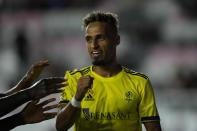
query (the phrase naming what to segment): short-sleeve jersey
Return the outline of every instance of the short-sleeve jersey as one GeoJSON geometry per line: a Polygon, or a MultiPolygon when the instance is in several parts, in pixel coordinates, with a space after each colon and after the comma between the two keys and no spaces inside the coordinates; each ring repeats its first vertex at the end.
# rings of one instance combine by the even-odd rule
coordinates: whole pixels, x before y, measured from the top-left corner
{"type": "Polygon", "coordinates": [[[68,80],[68,86],[64,87],[65,91],[61,93],[60,103],[66,103],[70,101],[75,94],[77,89],[77,82],[80,77],[87,75],[89,75],[94,78],[92,90],[90,88],[81,102],[81,114],[77,119],[74,124],[74,130],[77,131],[121,131],[119,130],[128,131],[142,131],[142,122],[159,121],[159,117],[156,106],[155,101],[153,90],[150,82],[147,76],[140,73],[135,72],[124,67],[122,69],[118,74],[112,77],[103,77],[97,74],[92,70],[92,66],[90,66],[79,70],[71,71],[67,71],[65,76],[68,80]]]}

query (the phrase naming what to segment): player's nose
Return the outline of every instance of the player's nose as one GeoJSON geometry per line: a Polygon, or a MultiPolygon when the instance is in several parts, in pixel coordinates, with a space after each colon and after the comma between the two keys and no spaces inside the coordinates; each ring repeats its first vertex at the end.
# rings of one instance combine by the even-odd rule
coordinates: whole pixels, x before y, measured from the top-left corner
{"type": "Polygon", "coordinates": [[[95,49],[99,47],[98,41],[97,40],[93,40],[91,44],[91,48],[95,49]]]}

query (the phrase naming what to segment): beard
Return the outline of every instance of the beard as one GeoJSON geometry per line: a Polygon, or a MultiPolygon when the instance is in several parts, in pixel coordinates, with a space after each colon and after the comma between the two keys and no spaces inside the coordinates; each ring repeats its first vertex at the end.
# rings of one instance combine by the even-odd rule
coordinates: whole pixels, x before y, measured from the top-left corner
{"type": "Polygon", "coordinates": [[[98,66],[105,66],[106,64],[107,63],[103,60],[97,61],[99,60],[96,60],[92,61],[92,64],[98,66]]]}
{"type": "Polygon", "coordinates": [[[92,63],[93,65],[98,66],[103,66],[110,65],[112,62],[112,60],[108,61],[102,60],[93,60],[92,63]]]}

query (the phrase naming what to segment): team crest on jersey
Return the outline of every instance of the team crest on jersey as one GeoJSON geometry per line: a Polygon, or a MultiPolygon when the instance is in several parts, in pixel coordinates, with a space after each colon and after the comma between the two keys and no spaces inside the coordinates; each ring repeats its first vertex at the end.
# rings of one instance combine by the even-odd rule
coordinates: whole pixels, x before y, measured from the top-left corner
{"type": "Polygon", "coordinates": [[[94,91],[91,89],[89,89],[87,94],[85,98],[85,101],[94,101],[95,100],[94,97],[94,91]]]}
{"type": "Polygon", "coordinates": [[[125,91],[125,100],[129,102],[135,100],[136,97],[135,96],[131,91],[127,91],[126,93],[125,91]]]}

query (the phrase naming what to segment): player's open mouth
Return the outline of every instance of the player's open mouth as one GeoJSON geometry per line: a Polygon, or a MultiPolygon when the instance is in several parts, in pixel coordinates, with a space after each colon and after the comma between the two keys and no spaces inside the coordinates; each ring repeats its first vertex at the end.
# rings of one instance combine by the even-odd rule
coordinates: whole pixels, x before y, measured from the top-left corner
{"type": "Polygon", "coordinates": [[[100,51],[92,51],[91,55],[94,57],[96,57],[100,56],[102,52],[100,51]]]}

